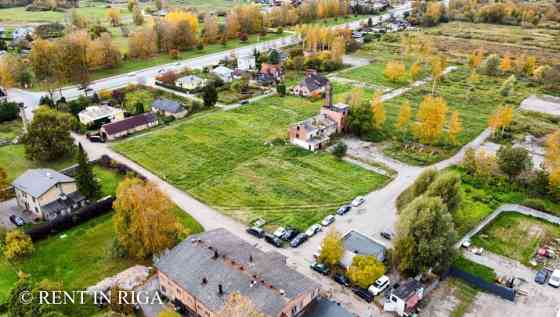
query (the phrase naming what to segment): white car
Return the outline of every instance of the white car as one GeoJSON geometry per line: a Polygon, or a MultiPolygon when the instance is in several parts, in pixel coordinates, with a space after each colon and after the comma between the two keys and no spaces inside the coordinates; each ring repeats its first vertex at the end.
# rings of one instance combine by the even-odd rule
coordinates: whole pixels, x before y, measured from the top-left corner
{"type": "Polygon", "coordinates": [[[322,226],[326,227],[333,223],[335,220],[335,216],[333,215],[329,215],[325,217],[321,223],[322,226]]]}
{"type": "Polygon", "coordinates": [[[280,227],[276,229],[273,234],[275,236],[278,238],[282,238],[286,233],[286,229],[284,227],[280,227]]]}
{"type": "Polygon", "coordinates": [[[321,226],[319,224],[315,224],[310,227],[309,227],[305,233],[308,237],[312,237],[313,236],[320,231],[321,231],[321,226]]]}
{"type": "Polygon", "coordinates": [[[549,279],[549,280],[548,284],[556,288],[560,287],[560,271],[559,269],[555,269],[549,279]]]}
{"type": "Polygon", "coordinates": [[[376,280],[368,289],[368,290],[372,295],[376,296],[383,292],[389,285],[390,283],[390,278],[385,275],[383,275],[383,276],[376,280]]]}
{"type": "Polygon", "coordinates": [[[361,205],[365,202],[365,198],[361,196],[356,197],[352,202],[352,206],[354,207],[357,207],[361,205]]]}

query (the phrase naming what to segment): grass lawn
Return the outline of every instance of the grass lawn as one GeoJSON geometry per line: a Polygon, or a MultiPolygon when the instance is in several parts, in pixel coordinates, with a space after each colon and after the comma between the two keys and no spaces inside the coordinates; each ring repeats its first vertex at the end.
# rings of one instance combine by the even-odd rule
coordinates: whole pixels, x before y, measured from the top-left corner
{"type": "Polygon", "coordinates": [[[249,87],[249,93],[245,94],[240,93],[232,89],[228,89],[219,91],[218,96],[218,102],[225,104],[233,104],[239,102],[243,100],[252,98],[263,94],[264,90],[249,87]]]}
{"type": "Polygon", "coordinates": [[[231,1],[225,0],[172,0],[169,5],[173,6],[182,7],[195,9],[201,11],[209,11],[224,10],[236,6],[236,5],[253,3],[252,1],[244,0],[235,0],[231,1]]]}
{"type": "Polygon", "coordinates": [[[451,317],[461,317],[465,315],[469,311],[471,306],[476,298],[478,290],[465,282],[459,279],[454,278],[450,278],[449,283],[453,290],[453,296],[458,300],[457,304],[451,312],[451,317]]]}
{"type": "Polygon", "coordinates": [[[0,147],[0,165],[4,168],[8,175],[8,181],[12,181],[28,169],[35,168],[50,168],[55,170],[59,170],[68,167],[74,163],[74,158],[66,158],[53,162],[47,162],[49,163],[31,161],[25,158],[25,153],[24,146],[20,144],[16,145],[12,145],[0,147]]]}
{"type": "MultiPolygon", "coordinates": [[[[27,273],[35,280],[39,281],[46,278],[55,281],[62,281],[65,288],[69,289],[84,288],[92,285],[104,278],[115,274],[135,264],[141,263],[149,264],[149,262],[123,258],[113,257],[111,253],[113,241],[115,234],[112,219],[112,213],[96,218],[62,233],[36,243],[34,253],[28,258],[18,263],[10,263],[0,256],[0,303],[4,301],[17,279],[17,272],[22,271],[27,273]]],[[[109,170],[95,165],[94,172],[102,186],[103,195],[114,195],[116,188],[122,177],[109,170]]],[[[193,233],[203,232],[203,227],[188,214],[176,207],[173,211],[181,223],[193,233]]]]}
{"type": "Polygon", "coordinates": [[[471,239],[475,245],[480,246],[494,253],[502,255],[528,265],[531,258],[543,242],[552,240],[560,237],[560,226],[551,223],[546,221],[512,212],[507,212],[501,214],[480,233],[471,239]]]}
{"type": "MultiPolygon", "coordinates": [[[[16,7],[12,8],[0,9],[0,22],[11,24],[21,23],[22,24],[36,22],[57,22],[64,23],[66,17],[70,17],[71,13],[71,9],[64,12],[52,11],[26,11],[25,7],[16,7]]],[[[105,5],[98,4],[91,6],[84,6],[82,3],[82,7],[76,9],[78,14],[92,20],[92,21],[99,20],[104,22],[107,21],[107,9],[105,5]]],[[[120,8],[121,15],[121,19],[131,15],[126,8],[126,5],[120,8]]]]}
{"type": "Polygon", "coordinates": [[[8,140],[10,141],[22,134],[23,130],[23,125],[21,121],[19,120],[14,120],[12,121],[11,121],[0,123],[0,139],[8,140]]]}
{"type": "Polygon", "coordinates": [[[453,267],[454,266],[466,272],[476,276],[486,281],[487,282],[492,283],[495,281],[496,275],[495,271],[491,268],[477,263],[470,260],[460,255],[453,263],[453,267]]]}
{"type": "Polygon", "coordinates": [[[232,111],[211,113],[180,122],[170,128],[158,130],[146,135],[117,143],[114,148],[199,199],[229,215],[246,222],[258,217],[263,217],[274,223],[304,228],[332,212],[342,203],[380,187],[387,181],[385,177],[335,159],[328,153],[313,153],[285,144],[287,129],[290,124],[318,113],[320,103],[296,97],[267,97],[257,102],[232,111]]]}

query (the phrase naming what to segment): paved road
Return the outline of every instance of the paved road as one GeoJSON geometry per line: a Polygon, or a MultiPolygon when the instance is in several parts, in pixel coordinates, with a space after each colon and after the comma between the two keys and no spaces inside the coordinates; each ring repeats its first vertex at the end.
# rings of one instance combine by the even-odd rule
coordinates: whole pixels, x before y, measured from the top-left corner
{"type": "MultiPolygon", "coordinates": [[[[161,70],[170,71],[168,70],[179,71],[187,67],[192,69],[201,68],[216,64],[225,58],[234,55],[241,57],[252,55],[255,49],[262,51],[266,51],[271,48],[277,48],[289,46],[299,43],[300,39],[295,35],[291,35],[283,38],[262,42],[233,49],[167,64],[152,67],[137,71],[98,80],[91,83],[89,87],[95,91],[108,90],[112,90],[126,86],[131,83],[142,83],[147,82],[158,76],[161,70]]],[[[33,114],[33,110],[37,107],[40,97],[46,94],[46,92],[33,92],[20,89],[10,89],[8,95],[9,100],[23,102],[26,106],[26,114],[28,118],[32,118],[33,114]]],[[[386,14],[379,16],[373,17],[374,22],[380,21],[388,19],[391,15],[400,16],[411,9],[410,3],[406,3],[391,10],[386,14]]],[[[68,100],[75,99],[84,93],[75,86],[70,86],[62,89],[62,95],[68,100]]],[[[360,20],[342,24],[334,27],[356,29],[366,20],[360,20]]]]}

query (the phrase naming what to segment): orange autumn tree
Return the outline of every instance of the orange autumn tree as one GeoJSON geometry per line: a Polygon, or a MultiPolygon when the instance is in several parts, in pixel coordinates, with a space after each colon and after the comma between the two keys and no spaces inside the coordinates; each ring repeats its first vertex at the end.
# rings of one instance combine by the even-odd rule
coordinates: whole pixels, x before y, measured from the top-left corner
{"type": "Polygon", "coordinates": [[[480,65],[484,56],[484,50],[481,48],[472,52],[469,56],[468,62],[469,68],[472,72],[476,70],[480,65]]]}
{"type": "Polygon", "coordinates": [[[412,109],[409,101],[407,100],[405,101],[404,101],[400,108],[398,119],[395,127],[400,131],[404,133],[407,129],[412,115],[412,109]]]}
{"type": "Polygon", "coordinates": [[[382,100],[382,96],[381,92],[376,92],[371,102],[371,107],[373,115],[373,126],[377,129],[382,129],[384,125],[386,117],[384,107],[382,100]]]}
{"type": "Polygon", "coordinates": [[[418,61],[415,62],[415,63],[411,65],[410,69],[410,73],[411,79],[413,82],[418,80],[420,77],[422,70],[422,64],[418,61]]]}
{"type": "Polygon", "coordinates": [[[135,178],[127,178],[119,184],[113,206],[115,212],[113,219],[118,243],[126,251],[129,256],[136,258],[147,258],[164,250],[172,247],[183,237],[187,234],[182,225],[178,223],[172,211],[173,203],[159,189],[155,184],[135,178]]]}
{"type": "Polygon", "coordinates": [[[496,111],[489,119],[489,127],[491,130],[493,135],[496,135],[499,130],[501,134],[505,128],[510,125],[513,115],[513,108],[510,106],[500,106],[496,111]]]}
{"type": "Polygon", "coordinates": [[[507,73],[511,71],[513,68],[511,57],[510,58],[509,54],[507,54],[503,56],[500,62],[500,69],[503,73],[507,73]]]}
{"type": "Polygon", "coordinates": [[[393,82],[400,81],[405,74],[405,66],[402,62],[398,61],[389,61],[386,65],[384,71],[384,76],[393,82]]]}
{"type": "Polygon", "coordinates": [[[180,10],[176,10],[169,13],[165,16],[165,20],[175,25],[177,25],[183,21],[187,22],[190,26],[190,30],[194,33],[196,34],[198,31],[198,20],[197,16],[189,12],[180,10]]]}
{"type": "Polygon", "coordinates": [[[431,144],[438,140],[442,133],[445,123],[446,117],[448,110],[447,102],[441,97],[425,96],[420,105],[417,114],[417,122],[414,127],[413,132],[416,138],[418,138],[423,144],[431,144]]]}
{"type": "Polygon", "coordinates": [[[457,111],[453,111],[451,115],[450,120],[448,126],[448,130],[449,138],[451,142],[454,146],[458,144],[457,136],[463,131],[463,129],[459,114],[457,111]]]}
{"type": "Polygon", "coordinates": [[[560,130],[556,130],[556,131],[552,133],[546,138],[545,147],[545,165],[549,172],[549,183],[551,187],[556,188],[560,185],[560,130]]]}
{"type": "Polygon", "coordinates": [[[119,26],[121,23],[121,14],[119,9],[115,8],[109,8],[107,12],[107,16],[109,21],[112,26],[119,26]]]}

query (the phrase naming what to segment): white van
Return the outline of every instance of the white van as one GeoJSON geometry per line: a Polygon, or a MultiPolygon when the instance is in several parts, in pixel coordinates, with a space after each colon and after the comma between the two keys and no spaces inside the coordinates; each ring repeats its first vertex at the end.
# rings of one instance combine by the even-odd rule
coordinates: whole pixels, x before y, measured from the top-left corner
{"type": "Polygon", "coordinates": [[[559,269],[555,269],[550,277],[548,284],[556,288],[560,287],[560,271],[559,269]]]}

